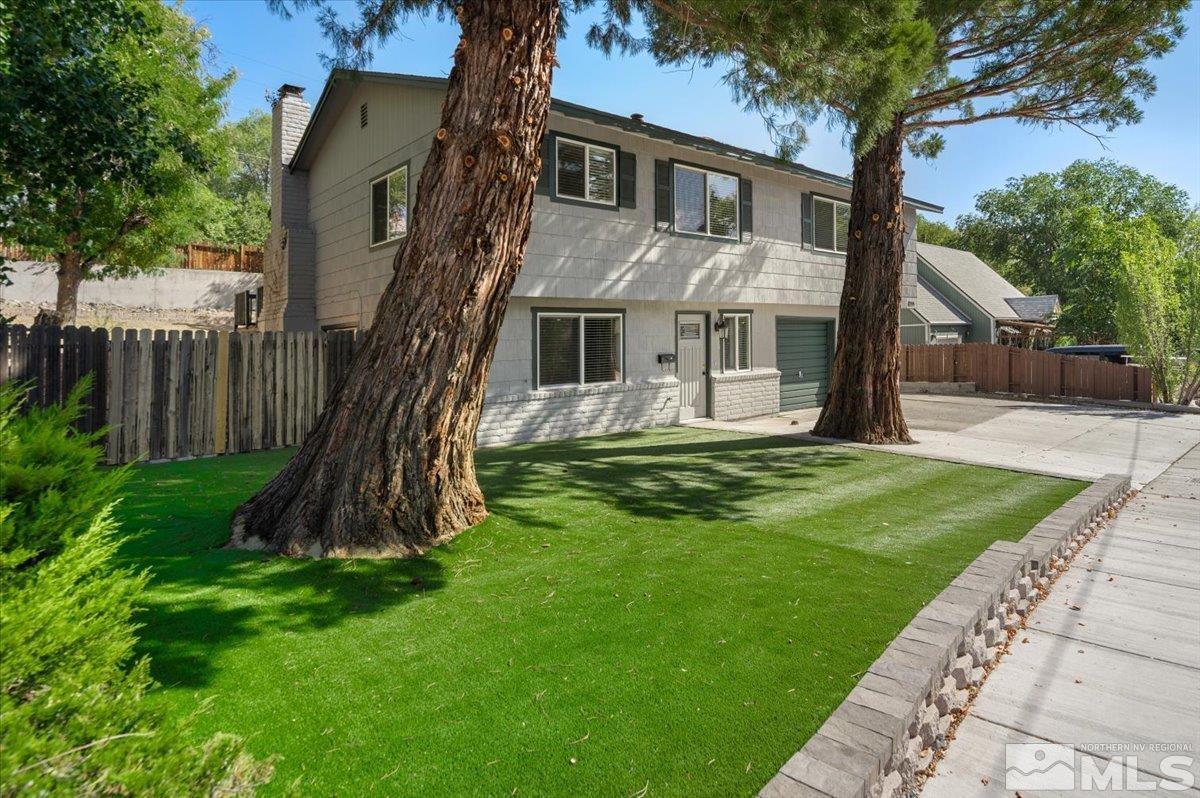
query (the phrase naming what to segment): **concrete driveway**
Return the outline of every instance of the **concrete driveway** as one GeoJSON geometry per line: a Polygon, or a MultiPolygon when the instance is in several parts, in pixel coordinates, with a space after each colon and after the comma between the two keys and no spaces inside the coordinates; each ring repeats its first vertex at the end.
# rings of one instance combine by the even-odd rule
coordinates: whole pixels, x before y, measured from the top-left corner
{"type": "MultiPolygon", "coordinates": [[[[903,397],[904,413],[917,442],[911,445],[862,447],[876,450],[1081,479],[1096,479],[1108,473],[1129,474],[1136,487],[1148,484],[1200,441],[1200,414],[1179,414],[1095,406],[1057,404],[969,395],[912,395],[903,397]]],[[[807,437],[820,411],[812,409],[732,422],[704,422],[704,426],[750,433],[807,437]]]]}

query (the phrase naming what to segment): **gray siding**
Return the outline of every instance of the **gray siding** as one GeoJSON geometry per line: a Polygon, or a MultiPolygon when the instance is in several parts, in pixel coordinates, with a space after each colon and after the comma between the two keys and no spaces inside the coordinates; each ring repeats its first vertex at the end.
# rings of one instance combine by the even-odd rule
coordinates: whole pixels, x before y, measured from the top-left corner
{"type": "MultiPolygon", "coordinates": [[[[549,127],[560,132],[613,143],[637,156],[637,208],[613,210],[558,203],[539,195],[535,202],[533,228],[524,265],[514,290],[514,297],[656,302],[766,303],[814,306],[835,314],[844,273],[844,259],[801,246],[800,197],[806,190],[846,196],[848,192],[806,179],[552,114],[549,127]],[[754,181],[754,236],[750,243],[701,240],[670,235],[654,228],[654,159],[674,158],[738,173],[754,181]]],[[[440,90],[362,83],[321,149],[308,178],[310,218],[316,241],[316,314],[318,326],[370,324],[379,296],[392,275],[391,264],[399,243],[369,248],[369,181],[406,161],[410,163],[410,194],[414,199],[419,175],[440,115],[442,96],[440,90]],[[358,111],[363,101],[369,105],[369,126],[360,129],[358,111]]],[[[910,235],[904,290],[905,300],[915,297],[915,258],[910,235]]]]}
{"type": "Polygon", "coordinates": [[[322,147],[309,174],[310,219],[316,236],[316,308],[318,326],[345,325],[368,326],[379,298],[392,274],[392,263],[400,242],[370,247],[369,181],[409,161],[410,196],[415,196],[416,180],[429,148],[440,114],[442,95],[439,91],[411,88],[401,90],[395,87],[366,82],[360,85],[322,147]],[[365,101],[368,105],[369,125],[360,128],[359,109],[365,101]]]}

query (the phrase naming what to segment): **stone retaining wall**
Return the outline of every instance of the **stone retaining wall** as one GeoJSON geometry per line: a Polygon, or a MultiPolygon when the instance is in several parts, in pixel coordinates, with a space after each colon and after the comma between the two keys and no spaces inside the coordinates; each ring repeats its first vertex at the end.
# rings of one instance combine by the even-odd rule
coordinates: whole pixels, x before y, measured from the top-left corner
{"type": "Polygon", "coordinates": [[[1099,530],[1114,505],[1122,504],[1130,489],[1129,477],[1109,474],[1078,494],[1034,527],[1020,542],[997,541],[990,546],[914,618],[867,671],[860,682],[811,739],[780,770],[758,794],[766,798],[868,798],[893,798],[914,793],[937,752],[947,745],[947,733],[1031,609],[1082,544],[1099,530]]]}

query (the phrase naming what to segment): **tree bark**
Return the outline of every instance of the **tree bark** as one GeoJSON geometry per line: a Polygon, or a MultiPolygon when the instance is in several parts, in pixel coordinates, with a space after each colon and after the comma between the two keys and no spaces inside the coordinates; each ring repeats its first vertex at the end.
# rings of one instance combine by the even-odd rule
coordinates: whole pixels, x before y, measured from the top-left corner
{"type": "Polygon", "coordinates": [[[813,432],[818,435],[874,444],[912,442],[902,411],[899,387],[901,345],[899,319],[904,254],[905,228],[903,215],[902,120],[898,115],[890,127],[865,154],[855,157],[845,278],[840,305],[837,341],[828,397],[813,432]]]}
{"type": "Polygon", "coordinates": [[[72,248],[55,256],[58,264],[57,275],[57,288],[55,312],[60,324],[74,324],[77,314],[78,292],[84,276],[81,254],[72,248]]]}
{"type": "Polygon", "coordinates": [[[408,234],[395,259],[395,274],[381,298],[374,321],[350,367],[300,451],[266,487],[234,513],[230,545],[295,556],[414,556],[483,520],[487,513],[474,468],[475,437],[491,362],[510,293],[523,259],[530,229],[534,186],[541,167],[539,149],[545,132],[560,11],[558,0],[463,0],[457,13],[463,34],[455,54],[441,121],[420,178],[408,234]]]}

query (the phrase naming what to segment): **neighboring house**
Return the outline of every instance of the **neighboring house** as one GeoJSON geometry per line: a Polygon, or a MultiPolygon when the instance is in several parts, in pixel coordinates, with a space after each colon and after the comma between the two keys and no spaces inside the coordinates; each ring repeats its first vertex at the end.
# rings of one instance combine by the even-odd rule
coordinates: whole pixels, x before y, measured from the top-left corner
{"type": "Polygon", "coordinates": [[[1057,295],[1028,297],[970,252],[919,242],[915,246],[917,257],[916,304],[901,310],[901,338],[905,344],[947,344],[973,342],[997,343],[1043,349],[1052,344],[1054,325],[1061,308],[1057,295]]]}
{"type": "MultiPolygon", "coordinates": [[[[826,394],[848,235],[849,179],[645,122],[555,100],[551,108],[528,248],[499,336],[478,436],[480,444],[555,438],[668,424],[703,417],[732,419],[821,404],[826,394]]],[[[369,326],[408,224],[418,178],[440,119],[446,80],[393,74],[333,71],[311,116],[300,88],[283,85],[273,111],[272,230],[265,259],[261,328],[319,330],[369,326]]],[[[904,281],[905,302],[917,300],[916,259],[910,231],[904,281]]],[[[927,202],[905,200],[906,229],[915,230],[915,210],[941,211],[927,202]]]]}

